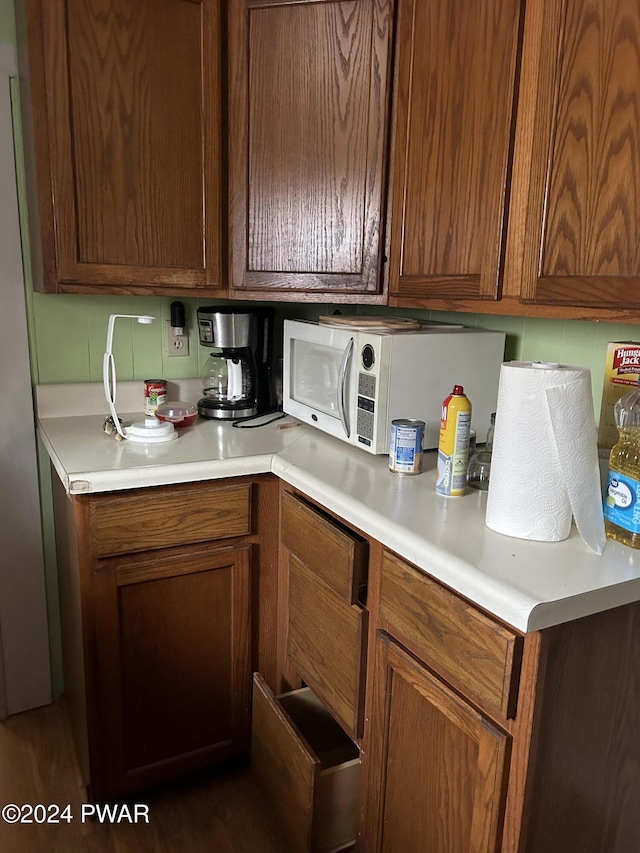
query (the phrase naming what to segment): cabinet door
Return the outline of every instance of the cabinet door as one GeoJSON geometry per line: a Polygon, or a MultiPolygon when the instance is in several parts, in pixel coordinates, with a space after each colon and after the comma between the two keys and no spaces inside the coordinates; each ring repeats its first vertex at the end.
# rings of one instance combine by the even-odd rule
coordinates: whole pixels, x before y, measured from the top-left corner
{"type": "Polygon", "coordinates": [[[285,549],[282,561],[286,574],[286,641],[287,657],[296,672],[313,690],[351,737],[357,738],[363,735],[368,612],[365,607],[368,563],[368,544],[353,532],[299,497],[284,491],[282,495],[280,527],[281,541],[285,549]]]}
{"type": "Polygon", "coordinates": [[[527,4],[510,231],[506,271],[514,290],[519,284],[522,301],[550,304],[603,307],[640,307],[640,82],[640,5],[635,0],[537,0],[527,4]]]}
{"type": "Polygon", "coordinates": [[[522,0],[431,0],[398,0],[398,11],[390,202],[389,292],[405,299],[498,299],[503,247],[503,231],[512,141],[512,122],[522,0]]]}
{"type": "Polygon", "coordinates": [[[499,848],[510,738],[432,675],[430,671],[380,631],[376,643],[376,678],[372,711],[369,791],[371,837],[366,849],[390,853],[494,853],[499,848]]]}
{"type": "Polygon", "coordinates": [[[325,584],[332,589],[335,594],[349,605],[358,603],[367,585],[368,562],[368,543],[340,524],[335,519],[327,516],[301,498],[283,490],[281,502],[280,535],[282,543],[325,584]]]}
{"type": "Polygon", "coordinates": [[[100,673],[99,696],[90,697],[89,739],[91,755],[91,792],[94,797],[114,796],[155,784],[225,759],[248,749],[251,678],[250,641],[250,550],[248,546],[207,553],[203,550],[180,554],[164,552],[163,556],[122,558],[118,569],[95,572],[95,628],[97,667],[100,673]]]}
{"type": "Polygon", "coordinates": [[[220,51],[219,0],[29,0],[29,42],[41,237],[43,247],[44,289],[51,292],[65,291],[144,292],[135,288],[163,288],[167,291],[220,286],[220,51]]]}
{"type": "Polygon", "coordinates": [[[380,224],[386,124],[389,22],[389,0],[299,0],[293,3],[267,2],[263,0],[231,0],[229,7],[230,94],[230,214],[231,286],[238,295],[252,290],[290,293],[294,291],[329,292],[334,296],[354,294],[375,296],[380,293],[380,224]]]}
{"type": "Polygon", "coordinates": [[[353,738],[360,737],[363,732],[364,702],[368,613],[359,605],[349,606],[291,553],[289,561],[288,656],[295,668],[353,738]]]}
{"type": "Polygon", "coordinates": [[[383,557],[379,607],[381,624],[408,649],[416,654],[454,686],[484,709],[498,718],[513,718],[516,712],[523,644],[523,638],[507,626],[500,623],[398,556],[385,550],[383,557]]]}
{"type": "Polygon", "coordinates": [[[251,766],[254,780],[277,819],[289,844],[287,849],[296,852],[328,853],[349,848],[355,839],[360,766],[359,749],[348,737],[308,687],[277,696],[272,693],[259,673],[254,673],[252,727],[251,766]]]}

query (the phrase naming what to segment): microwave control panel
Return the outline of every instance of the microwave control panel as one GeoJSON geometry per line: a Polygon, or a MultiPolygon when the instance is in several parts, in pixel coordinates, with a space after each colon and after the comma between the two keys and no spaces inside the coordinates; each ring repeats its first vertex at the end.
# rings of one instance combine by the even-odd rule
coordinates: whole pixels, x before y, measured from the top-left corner
{"type": "Polygon", "coordinates": [[[359,343],[357,382],[356,433],[357,444],[374,452],[380,452],[379,441],[386,442],[384,431],[380,435],[381,419],[386,422],[386,382],[384,376],[384,367],[388,363],[387,342],[384,337],[361,335],[359,343]]]}
{"type": "Polygon", "coordinates": [[[357,417],[356,430],[359,443],[369,446],[372,444],[374,437],[374,420],[376,399],[376,376],[359,371],[358,380],[357,407],[357,417]]]}
{"type": "Polygon", "coordinates": [[[356,392],[355,444],[374,453],[386,453],[388,422],[388,376],[391,359],[391,343],[394,336],[370,334],[361,332],[357,341],[358,357],[355,388],[356,392]]]}

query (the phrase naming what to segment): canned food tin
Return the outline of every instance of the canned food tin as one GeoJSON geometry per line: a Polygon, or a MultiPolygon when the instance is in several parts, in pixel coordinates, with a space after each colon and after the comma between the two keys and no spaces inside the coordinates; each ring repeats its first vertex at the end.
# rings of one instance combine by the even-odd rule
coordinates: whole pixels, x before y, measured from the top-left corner
{"type": "Polygon", "coordinates": [[[167,400],[167,381],[160,379],[150,379],[144,381],[144,388],[145,406],[144,410],[146,415],[155,415],[158,406],[164,404],[167,400]]]}
{"type": "Polygon", "coordinates": [[[417,474],[422,473],[424,429],[425,425],[424,421],[412,419],[397,419],[392,421],[391,428],[391,436],[389,458],[389,470],[395,473],[406,474],[417,474]]]}

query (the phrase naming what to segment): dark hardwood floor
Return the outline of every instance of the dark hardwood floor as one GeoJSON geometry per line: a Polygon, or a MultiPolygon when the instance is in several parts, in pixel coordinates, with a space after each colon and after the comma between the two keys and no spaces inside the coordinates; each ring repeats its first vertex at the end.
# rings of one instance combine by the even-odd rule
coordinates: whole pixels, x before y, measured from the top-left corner
{"type": "MultiPolygon", "coordinates": [[[[63,703],[57,702],[52,705],[15,715],[0,723],[0,809],[7,804],[57,806],[61,810],[69,803],[72,820],[53,824],[9,824],[0,817],[0,852],[5,853],[72,853],[79,851],[107,853],[201,853],[284,853],[285,848],[279,838],[278,829],[254,787],[245,763],[199,774],[184,781],[140,794],[126,801],[133,817],[135,802],[148,806],[149,823],[101,823],[94,818],[81,822],[81,807],[86,800],[77,767],[63,703]]],[[[34,812],[34,818],[43,816],[34,812]]]]}

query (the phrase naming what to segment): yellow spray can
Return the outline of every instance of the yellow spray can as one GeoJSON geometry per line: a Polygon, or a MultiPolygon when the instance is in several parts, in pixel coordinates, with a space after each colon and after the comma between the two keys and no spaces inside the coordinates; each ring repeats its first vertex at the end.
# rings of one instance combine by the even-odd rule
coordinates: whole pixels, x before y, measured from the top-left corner
{"type": "Polygon", "coordinates": [[[459,385],[454,385],[452,392],[443,402],[441,416],[437,465],[436,493],[445,496],[460,496],[465,494],[467,482],[466,477],[468,464],[469,444],[472,404],[464,393],[464,388],[459,385]]]}

